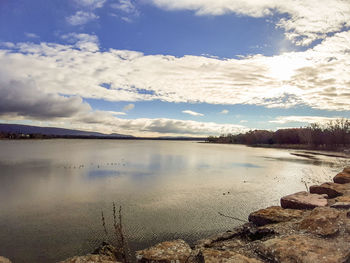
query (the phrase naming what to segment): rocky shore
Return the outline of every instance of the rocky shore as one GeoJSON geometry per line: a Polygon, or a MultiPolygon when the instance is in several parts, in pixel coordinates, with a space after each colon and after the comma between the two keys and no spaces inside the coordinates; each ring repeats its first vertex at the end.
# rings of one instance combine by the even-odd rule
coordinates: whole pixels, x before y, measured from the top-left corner
{"type": "MultiPolygon", "coordinates": [[[[181,240],[166,241],[149,248],[136,252],[136,257],[133,261],[142,262],[166,263],[215,262],[255,263],[263,262],[304,263],[345,263],[350,262],[350,167],[348,167],[334,177],[333,182],[327,182],[320,185],[311,186],[308,191],[299,192],[281,198],[281,206],[268,207],[251,213],[248,218],[249,222],[234,229],[199,241],[192,246],[181,240]]],[[[103,263],[118,262],[118,256],[114,247],[104,243],[92,254],[70,258],[60,263],[98,262],[103,263]]],[[[10,263],[6,259],[0,257],[0,263],[10,263]]]]}

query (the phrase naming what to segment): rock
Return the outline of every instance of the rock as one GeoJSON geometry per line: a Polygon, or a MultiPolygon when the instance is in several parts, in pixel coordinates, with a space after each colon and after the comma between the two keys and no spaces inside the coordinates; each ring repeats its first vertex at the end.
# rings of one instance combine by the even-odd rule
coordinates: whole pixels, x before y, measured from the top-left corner
{"type": "Polygon", "coordinates": [[[0,256],[0,263],[10,263],[12,262],[8,259],[4,257],[0,256]]]}
{"type": "Polygon", "coordinates": [[[337,202],[350,202],[350,196],[348,195],[344,195],[346,196],[340,196],[335,198],[334,200],[337,202]]]}
{"type": "Polygon", "coordinates": [[[343,170],[344,173],[350,173],[350,167],[345,167],[343,170]]]}
{"type": "Polygon", "coordinates": [[[339,211],[333,208],[325,207],[316,208],[307,216],[300,222],[300,229],[306,230],[306,231],[311,233],[316,234],[323,236],[328,236],[336,234],[339,230],[338,219],[340,215],[339,211]]]}
{"type": "Polygon", "coordinates": [[[303,191],[304,192],[299,192],[291,195],[285,196],[281,198],[281,204],[282,208],[301,209],[312,209],[316,207],[326,206],[327,202],[326,195],[323,195],[313,194],[303,191]]]}
{"type": "Polygon", "coordinates": [[[350,171],[349,173],[341,172],[342,173],[338,173],[333,179],[334,183],[343,184],[350,183],[350,171]]]}
{"type": "Polygon", "coordinates": [[[337,202],[333,204],[329,207],[335,208],[342,209],[349,209],[350,207],[350,202],[337,202]]]}
{"type": "Polygon", "coordinates": [[[108,257],[112,260],[113,260],[117,261],[116,256],[117,254],[119,259],[123,258],[120,256],[122,255],[118,255],[118,252],[116,248],[110,244],[106,242],[102,242],[100,246],[96,248],[92,254],[103,255],[107,256],[108,257]]]}
{"type": "Polygon", "coordinates": [[[105,255],[99,255],[87,254],[89,255],[81,256],[76,256],[65,260],[58,263],[113,263],[118,262],[105,255]]]}
{"type": "Polygon", "coordinates": [[[328,183],[324,183],[318,186],[319,185],[310,186],[310,193],[319,194],[327,194],[329,198],[332,198],[343,195],[350,194],[350,184],[341,184],[326,182],[328,183]]]}
{"type": "Polygon", "coordinates": [[[295,263],[331,263],[348,262],[350,254],[348,244],[342,243],[340,244],[326,239],[316,238],[304,235],[299,235],[294,235],[279,237],[265,241],[258,245],[256,252],[265,258],[272,262],[295,263]]]}
{"type": "Polygon", "coordinates": [[[158,244],[150,248],[136,252],[136,257],[138,262],[152,262],[171,263],[176,262],[181,263],[185,263],[191,255],[192,250],[188,244],[184,241],[179,239],[179,240],[170,241],[166,241],[158,244]]]}
{"type": "Polygon", "coordinates": [[[289,209],[285,209],[281,207],[277,206],[274,206],[263,209],[254,212],[249,215],[249,221],[253,223],[258,226],[262,226],[268,224],[283,222],[289,221],[294,219],[297,218],[301,218],[303,214],[303,210],[289,209]]]}
{"type": "Polygon", "coordinates": [[[222,263],[226,262],[239,263],[263,263],[263,262],[259,260],[254,258],[250,258],[232,251],[219,250],[211,249],[206,249],[202,251],[201,252],[201,260],[199,261],[206,263],[222,263]]]}

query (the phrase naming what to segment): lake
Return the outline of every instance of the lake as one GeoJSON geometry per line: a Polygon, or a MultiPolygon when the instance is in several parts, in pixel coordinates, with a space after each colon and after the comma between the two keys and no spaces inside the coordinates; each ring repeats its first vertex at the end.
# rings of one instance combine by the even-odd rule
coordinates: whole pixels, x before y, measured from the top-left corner
{"type": "Polygon", "coordinates": [[[314,156],[293,155],[297,151],[277,149],[253,148],[240,145],[224,145],[182,141],[110,140],[56,140],[45,140],[0,141],[0,255],[10,258],[14,262],[54,262],[76,255],[91,252],[102,240],[113,239],[113,222],[112,203],[122,207],[123,225],[132,251],[169,239],[181,238],[191,242],[215,233],[228,230],[242,223],[236,220],[221,216],[219,213],[245,220],[252,211],[272,205],[279,205],[279,200],[283,195],[305,190],[305,182],[308,185],[329,180],[347,163],[346,159],[318,155],[314,156]],[[101,220],[101,210],[104,214],[108,232],[106,237],[101,220]]]}

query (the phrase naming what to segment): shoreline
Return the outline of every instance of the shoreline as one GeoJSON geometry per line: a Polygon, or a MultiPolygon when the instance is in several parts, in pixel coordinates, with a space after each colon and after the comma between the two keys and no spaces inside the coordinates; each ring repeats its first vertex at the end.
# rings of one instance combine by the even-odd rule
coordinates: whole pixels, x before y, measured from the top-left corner
{"type": "MultiPolygon", "coordinates": [[[[91,253],[83,256],[74,256],[58,263],[97,262],[104,263],[123,262],[184,263],[223,262],[254,263],[281,262],[292,263],[296,262],[305,263],[315,262],[324,263],[343,263],[350,262],[350,167],[346,167],[333,177],[333,182],[326,182],[322,184],[310,186],[308,191],[299,192],[281,197],[279,206],[271,206],[251,212],[246,223],[227,231],[194,242],[191,246],[182,239],[163,242],[136,252],[129,260],[125,262],[125,255],[126,247],[117,248],[105,242],[91,253]]],[[[11,263],[11,261],[0,256],[0,263],[11,263]]]]}
{"type": "MultiPolygon", "coordinates": [[[[328,182],[310,187],[308,192],[304,191],[281,197],[280,206],[272,206],[252,212],[248,218],[249,222],[227,231],[196,242],[191,246],[181,239],[163,242],[136,252],[136,256],[130,262],[139,262],[168,263],[177,262],[181,263],[224,262],[251,263],[277,262],[290,263],[294,262],[307,263],[313,262],[328,263],[344,263],[350,261],[350,167],[346,167],[333,178],[333,182],[328,182]]],[[[59,263],[84,262],[89,259],[96,260],[90,262],[123,262],[114,247],[106,243],[92,254],[70,258],[59,263]]]]}

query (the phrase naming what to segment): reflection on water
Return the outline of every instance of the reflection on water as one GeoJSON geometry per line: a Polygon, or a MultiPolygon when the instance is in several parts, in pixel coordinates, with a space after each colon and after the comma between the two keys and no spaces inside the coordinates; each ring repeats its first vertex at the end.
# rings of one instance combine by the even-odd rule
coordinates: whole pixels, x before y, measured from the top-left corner
{"type": "Polygon", "coordinates": [[[15,262],[55,262],[73,255],[88,253],[102,241],[105,237],[100,218],[103,209],[111,239],[113,231],[112,202],[123,206],[123,214],[126,230],[132,249],[139,249],[166,239],[183,238],[190,242],[216,232],[230,229],[241,223],[231,219],[220,216],[218,212],[238,218],[246,218],[251,211],[278,203],[280,196],[305,189],[303,178],[307,173],[308,180],[324,180],[324,175],[335,174],[339,169],[339,158],[327,157],[308,158],[300,155],[290,155],[294,151],[275,149],[252,148],[236,145],[219,145],[189,142],[167,141],[77,140],[57,140],[29,141],[0,141],[0,255],[7,256],[15,262]]]}

